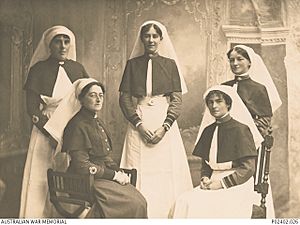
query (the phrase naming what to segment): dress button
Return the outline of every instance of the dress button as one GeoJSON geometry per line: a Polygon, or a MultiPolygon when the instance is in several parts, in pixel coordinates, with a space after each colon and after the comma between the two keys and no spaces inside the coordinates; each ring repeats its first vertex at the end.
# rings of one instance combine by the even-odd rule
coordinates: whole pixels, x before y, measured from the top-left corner
{"type": "Polygon", "coordinates": [[[107,148],[107,152],[108,151],[111,149],[107,148]]]}
{"type": "Polygon", "coordinates": [[[108,142],[107,138],[106,140],[105,138],[105,142],[108,142]]]}

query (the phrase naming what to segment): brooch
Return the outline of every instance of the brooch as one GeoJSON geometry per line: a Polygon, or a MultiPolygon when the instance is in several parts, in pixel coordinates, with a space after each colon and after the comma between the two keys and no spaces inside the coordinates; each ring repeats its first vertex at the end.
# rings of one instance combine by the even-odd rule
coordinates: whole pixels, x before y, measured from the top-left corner
{"type": "Polygon", "coordinates": [[[153,106],[155,103],[153,99],[150,99],[148,102],[149,107],[150,106],[153,106]]]}
{"type": "Polygon", "coordinates": [[[97,173],[97,168],[93,166],[88,168],[90,169],[89,170],[90,174],[92,174],[93,175],[97,173]]]}
{"type": "Polygon", "coordinates": [[[39,117],[35,115],[33,115],[32,118],[32,122],[35,124],[39,122],[39,117]]]}

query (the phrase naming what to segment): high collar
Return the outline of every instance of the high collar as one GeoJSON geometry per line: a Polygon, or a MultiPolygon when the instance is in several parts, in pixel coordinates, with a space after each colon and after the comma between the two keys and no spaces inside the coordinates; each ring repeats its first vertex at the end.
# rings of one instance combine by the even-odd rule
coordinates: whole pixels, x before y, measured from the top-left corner
{"type": "Polygon", "coordinates": [[[236,75],[235,76],[235,80],[238,81],[245,80],[250,78],[249,74],[245,73],[246,74],[236,75]]]}
{"type": "Polygon", "coordinates": [[[63,65],[67,60],[68,59],[62,60],[58,60],[58,59],[53,57],[50,55],[51,56],[47,59],[53,64],[58,65],[63,65]]]}
{"type": "Polygon", "coordinates": [[[228,113],[223,116],[223,117],[216,119],[216,124],[218,124],[218,125],[229,121],[232,117],[230,116],[229,111],[228,113]]]}
{"type": "Polygon", "coordinates": [[[159,55],[157,51],[155,54],[149,54],[145,53],[144,56],[146,59],[154,59],[158,57],[159,57],[159,55]]]}
{"type": "Polygon", "coordinates": [[[80,110],[80,114],[81,114],[85,117],[91,119],[97,119],[97,115],[96,113],[91,111],[87,109],[83,106],[82,106],[80,110]]]}

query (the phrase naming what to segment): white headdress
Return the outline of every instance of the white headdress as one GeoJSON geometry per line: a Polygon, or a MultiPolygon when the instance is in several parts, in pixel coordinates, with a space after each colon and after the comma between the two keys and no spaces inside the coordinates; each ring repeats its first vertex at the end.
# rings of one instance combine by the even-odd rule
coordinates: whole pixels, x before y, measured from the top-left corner
{"type": "Polygon", "coordinates": [[[35,64],[40,61],[43,61],[49,58],[50,54],[50,49],[49,47],[50,43],[55,36],[60,34],[69,36],[70,38],[70,47],[68,55],[68,59],[72,59],[72,60],[76,61],[76,52],[75,37],[72,31],[67,28],[67,27],[59,25],[52,27],[48,29],[43,33],[42,37],[35,50],[30,62],[29,68],[30,68],[35,64]]]}
{"type": "MultiPolygon", "coordinates": [[[[203,97],[204,101],[209,92],[214,90],[218,90],[228,95],[232,100],[232,105],[230,111],[229,111],[232,118],[248,126],[249,127],[254,139],[255,144],[257,148],[262,144],[263,138],[259,132],[248,110],[234,88],[230,86],[224,85],[217,85],[210,88],[204,93],[203,97]]],[[[196,142],[197,143],[204,129],[209,125],[215,122],[216,119],[211,115],[207,107],[206,107],[202,121],[199,130],[196,142]]]]}
{"type": "Polygon", "coordinates": [[[144,54],[144,46],[140,38],[140,34],[142,27],[148,24],[154,24],[158,26],[161,30],[163,39],[160,44],[158,49],[159,55],[175,60],[179,73],[181,82],[182,94],[186,93],[187,92],[187,88],[181,68],[174,48],[167,31],[165,26],[159,22],[152,20],[148,21],[147,21],[140,26],[135,43],[133,49],[129,58],[130,59],[140,56],[144,54]]]}
{"type": "Polygon", "coordinates": [[[84,87],[90,83],[94,82],[98,82],[98,81],[92,78],[84,78],[76,80],[73,84],[70,90],[62,100],[50,118],[44,126],[44,129],[48,131],[48,132],[58,143],[58,145],[55,152],[59,152],[61,150],[62,144],[63,133],[66,126],[69,121],[81,108],[81,104],[78,98],[79,95],[84,87]]]}
{"type": "Polygon", "coordinates": [[[262,59],[259,55],[255,53],[253,49],[247,46],[243,45],[237,45],[233,47],[238,47],[244,49],[247,53],[249,56],[251,62],[251,66],[248,72],[250,77],[255,81],[259,83],[264,85],[266,87],[271,104],[272,108],[272,112],[274,112],[279,108],[282,103],[282,102],[279,95],[275,85],[269,72],[262,59]]]}

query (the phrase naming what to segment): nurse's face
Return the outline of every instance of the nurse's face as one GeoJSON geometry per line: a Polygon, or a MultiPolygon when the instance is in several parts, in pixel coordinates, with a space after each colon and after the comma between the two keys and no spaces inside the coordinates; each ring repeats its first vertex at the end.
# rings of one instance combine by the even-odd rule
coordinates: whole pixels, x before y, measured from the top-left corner
{"type": "Polygon", "coordinates": [[[92,85],[89,90],[81,100],[81,104],[87,109],[92,112],[96,112],[95,113],[101,110],[103,104],[104,96],[103,91],[101,87],[97,85],[92,85]]]}
{"type": "Polygon", "coordinates": [[[231,69],[234,74],[239,75],[246,73],[247,73],[251,65],[250,61],[246,58],[234,50],[230,53],[229,61],[231,69]]]}
{"type": "Polygon", "coordinates": [[[142,34],[141,38],[142,44],[143,42],[145,52],[148,54],[155,54],[158,50],[158,48],[162,38],[161,37],[154,28],[152,25],[149,30],[142,34]]]}
{"type": "Polygon", "coordinates": [[[70,46],[70,38],[66,35],[56,35],[52,40],[49,46],[52,57],[56,58],[58,60],[62,61],[66,60],[69,52],[70,46]]]}
{"type": "Polygon", "coordinates": [[[211,95],[207,101],[207,106],[209,110],[211,115],[215,117],[216,119],[221,118],[225,115],[228,111],[229,106],[226,103],[225,99],[220,95],[213,94],[212,97],[211,95]]]}

